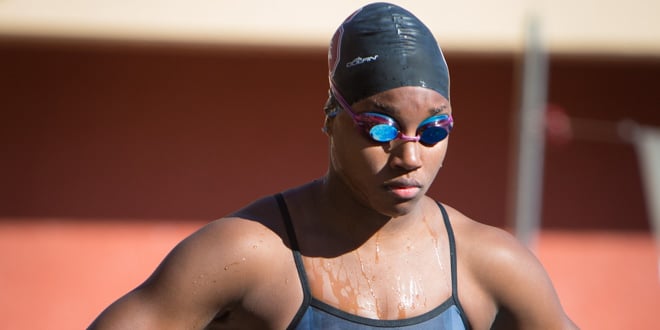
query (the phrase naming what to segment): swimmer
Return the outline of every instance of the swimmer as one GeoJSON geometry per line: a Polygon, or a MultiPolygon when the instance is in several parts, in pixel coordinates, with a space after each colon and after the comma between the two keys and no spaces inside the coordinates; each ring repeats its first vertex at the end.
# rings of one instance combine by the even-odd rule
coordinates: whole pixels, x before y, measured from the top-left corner
{"type": "Polygon", "coordinates": [[[113,303],[90,325],[90,329],[489,329],[576,329],[563,309],[547,274],[535,256],[503,230],[476,222],[457,210],[426,195],[443,163],[454,124],[448,67],[440,47],[427,26],[407,10],[389,3],[373,3],[360,8],[341,24],[331,40],[328,55],[329,97],[325,105],[324,131],[328,138],[329,162],[327,173],[317,180],[259,199],[226,217],[213,221],[179,243],[145,282],[113,303]]]}

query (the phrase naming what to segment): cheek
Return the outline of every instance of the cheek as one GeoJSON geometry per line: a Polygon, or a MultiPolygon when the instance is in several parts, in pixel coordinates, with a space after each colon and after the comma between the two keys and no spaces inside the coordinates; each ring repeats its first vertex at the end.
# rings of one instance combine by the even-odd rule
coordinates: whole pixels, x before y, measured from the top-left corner
{"type": "Polygon", "coordinates": [[[441,167],[443,163],[447,153],[448,147],[448,139],[444,141],[443,141],[437,146],[439,150],[436,150],[438,151],[434,153],[434,160],[438,162],[439,162],[439,167],[441,167]]]}
{"type": "Polygon", "coordinates": [[[427,156],[428,161],[425,162],[425,166],[442,167],[442,161],[443,163],[447,154],[447,148],[449,144],[447,140],[446,140],[439,143],[434,147],[429,150],[429,154],[427,156]]]}
{"type": "Polygon", "coordinates": [[[346,175],[357,176],[360,178],[365,178],[365,175],[373,176],[382,171],[387,163],[387,155],[380,146],[375,146],[370,144],[361,137],[355,137],[351,139],[332,138],[330,144],[331,153],[330,158],[334,169],[346,175]]]}
{"type": "Polygon", "coordinates": [[[434,179],[438,171],[442,168],[447,152],[448,146],[448,142],[442,142],[442,144],[436,147],[427,154],[426,159],[424,159],[424,166],[426,169],[426,171],[430,173],[430,178],[434,179]]]}
{"type": "Polygon", "coordinates": [[[336,171],[348,174],[353,173],[366,174],[375,170],[378,166],[373,157],[373,149],[377,149],[364,138],[349,118],[335,118],[330,139],[330,159],[333,166],[336,171]]]}

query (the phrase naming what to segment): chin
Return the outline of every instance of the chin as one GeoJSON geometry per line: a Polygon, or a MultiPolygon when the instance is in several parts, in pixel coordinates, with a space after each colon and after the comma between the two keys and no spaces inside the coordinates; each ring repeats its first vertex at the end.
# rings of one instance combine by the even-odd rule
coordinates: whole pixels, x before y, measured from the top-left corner
{"type": "Polygon", "coordinates": [[[388,205],[383,207],[383,206],[374,209],[378,210],[382,214],[391,217],[397,217],[404,216],[410,213],[418,207],[420,202],[421,197],[420,199],[415,199],[397,202],[388,205]]]}

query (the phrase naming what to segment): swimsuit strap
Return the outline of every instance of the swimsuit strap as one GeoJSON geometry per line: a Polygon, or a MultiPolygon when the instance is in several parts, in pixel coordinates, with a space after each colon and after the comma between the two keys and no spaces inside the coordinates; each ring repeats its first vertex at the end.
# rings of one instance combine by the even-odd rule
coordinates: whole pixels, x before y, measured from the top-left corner
{"type": "Polygon", "coordinates": [[[295,263],[303,291],[303,301],[296,314],[290,324],[293,325],[297,324],[304,315],[307,308],[310,305],[312,298],[300,251],[299,252],[299,247],[295,232],[287,205],[282,194],[278,192],[275,197],[279,207],[282,218],[286,228],[288,238],[294,258],[295,263]]]}
{"type": "Polygon", "coordinates": [[[447,231],[449,241],[450,249],[451,276],[452,286],[452,298],[459,311],[464,324],[469,328],[469,323],[466,317],[466,314],[460,303],[458,295],[457,274],[457,258],[456,249],[455,238],[449,217],[444,207],[440,202],[436,202],[440,209],[442,214],[444,223],[447,231]]]}
{"type": "Polygon", "coordinates": [[[286,227],[287,234],[291,247],[292,251],[299,251],[299,248],[297,240],[288,207],[285,201],[282,193],[279,193],[274,196],[278,204],[280,212],[286,227]]]}

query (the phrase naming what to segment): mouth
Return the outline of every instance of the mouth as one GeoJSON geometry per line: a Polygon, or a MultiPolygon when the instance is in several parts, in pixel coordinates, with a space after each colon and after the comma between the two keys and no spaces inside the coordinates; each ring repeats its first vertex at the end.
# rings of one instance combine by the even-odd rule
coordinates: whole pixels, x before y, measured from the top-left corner
{"type": "Polygon", "coordinates": [[[390,192],[396,196],[400,199],[412,199],[420,193],[422,189],[422,184],[415,180],[396,180],[385,183],[385,189],[390,192]]]}

